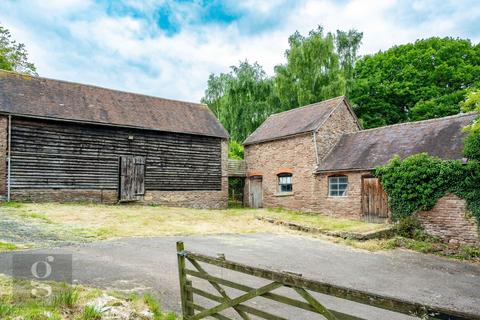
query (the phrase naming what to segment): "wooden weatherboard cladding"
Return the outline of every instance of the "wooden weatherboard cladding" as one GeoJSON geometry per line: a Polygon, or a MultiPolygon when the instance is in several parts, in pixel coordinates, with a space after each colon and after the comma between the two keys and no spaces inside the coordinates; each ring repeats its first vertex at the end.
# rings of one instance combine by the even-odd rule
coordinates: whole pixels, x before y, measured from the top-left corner
{"type": "Polygon", "coordinates": [[[40,189],[44,188],[73,189],[117,189],[119,184],[119,157],[124,156],[145,157],[145,190],[175,191],[200,190],[221,190],[221,138],[184,134],[72,123],[21,118],[12,118],[12,158],[11,169],[13,189],[40,189]]]}

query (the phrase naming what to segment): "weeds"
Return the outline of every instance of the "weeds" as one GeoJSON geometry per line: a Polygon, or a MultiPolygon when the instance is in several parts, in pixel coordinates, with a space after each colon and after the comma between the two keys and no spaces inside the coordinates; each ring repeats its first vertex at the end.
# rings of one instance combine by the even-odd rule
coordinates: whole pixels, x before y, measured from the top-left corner
{"type": "Polygon", "coordinates": [[[73,287],[65,285],[62,289],[58,294],[53,297],[52,302],[52,306],[57,307],[72,308],[78,302],[79,298],[79,294],[78,290],[74,287],[73,287]]]}
{"type": "Polygon", "coordinates": [[[163,313],[165,312],[163,312],[159,303],[153,296],[149,294],[145,294],[144,297],[144,301],[145,303],[149,308],[153,315],[153,319],[156,320],[176,320],[177,318],[176,314],[172,312],[163,313]]]}
{"type": "Polygon", "coordinates": [[[12,243],[5,242],[1,242],[0,240],[0,252],[3,251],[15,250],[18,249],[18,246],[12,243]]]}
{"type": "Polygon", "coordinates": [[[80,317],[80,320],[100,320],[102,317],[102,313],[99,311],[94,308],[96,307],[90,306],[86,306],[83,310],[83,311],[80,317]]]}

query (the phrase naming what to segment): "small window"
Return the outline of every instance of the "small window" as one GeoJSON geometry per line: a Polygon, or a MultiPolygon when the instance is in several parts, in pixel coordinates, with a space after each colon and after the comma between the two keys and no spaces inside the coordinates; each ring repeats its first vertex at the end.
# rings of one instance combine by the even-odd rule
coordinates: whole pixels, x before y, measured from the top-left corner
{"type": "Polygon", "coordinates": [[[292,192],[292,174],[279,174],[278,177],[279,192],[292,192]]]}
{"type": "Polygon", "coordinates": [[[334,176],[328,178],[329,184],[329,196],[334,197],[343,197],[347,196],[348,183],[348,179],[347,176],[334,176]]]}

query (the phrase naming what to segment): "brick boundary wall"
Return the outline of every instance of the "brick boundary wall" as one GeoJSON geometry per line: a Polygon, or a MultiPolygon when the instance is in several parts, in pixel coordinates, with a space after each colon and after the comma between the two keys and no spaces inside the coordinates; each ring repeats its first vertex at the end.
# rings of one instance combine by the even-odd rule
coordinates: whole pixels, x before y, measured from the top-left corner
{"type": "Polygon", "coordinates": [[[446,241],[452,243],[471,244],[480,246],[480,239],[478,226],[475,218],[468,215],[466,201],[453,194],[448,194],[438,200],[434,207],[430,210],[417,213],[417,216],[425,228],[428,233],[441,238],[446,241]]]}

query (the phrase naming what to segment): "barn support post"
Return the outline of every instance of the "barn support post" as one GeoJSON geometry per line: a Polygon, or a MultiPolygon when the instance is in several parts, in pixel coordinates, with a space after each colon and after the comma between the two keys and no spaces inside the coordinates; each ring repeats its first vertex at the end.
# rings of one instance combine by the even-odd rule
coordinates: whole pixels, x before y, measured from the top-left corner
{"type": "Polygon", "coordinates": [[[9,115],[8,118],[8,139],[7,146],[8,150],[7,163],[7,202],[11,201],[11,115],[9,115]]]}

